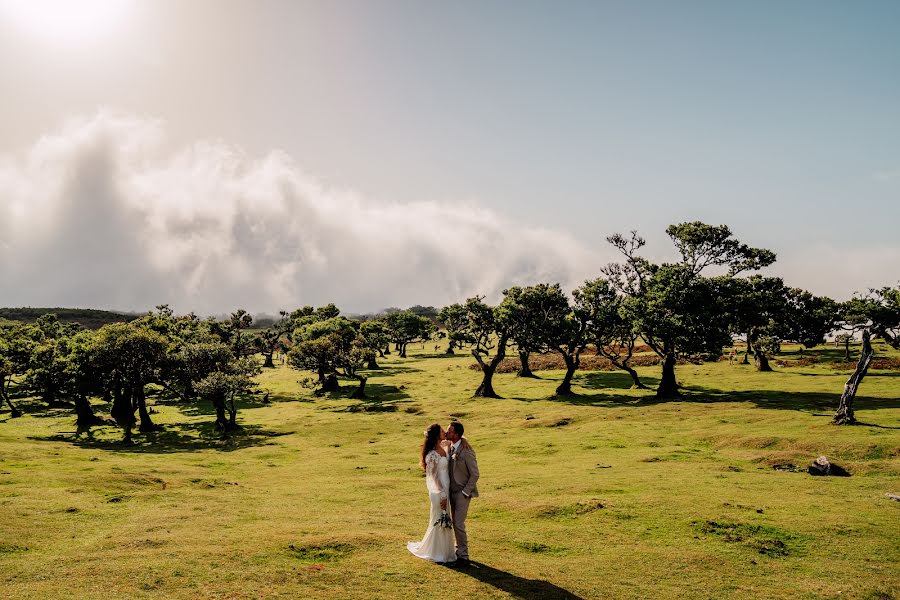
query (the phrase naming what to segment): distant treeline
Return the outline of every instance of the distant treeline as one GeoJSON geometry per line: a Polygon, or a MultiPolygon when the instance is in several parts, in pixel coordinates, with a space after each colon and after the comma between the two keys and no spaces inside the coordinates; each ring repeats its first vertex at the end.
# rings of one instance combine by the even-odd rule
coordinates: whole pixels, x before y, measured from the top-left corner
{"type": "Polygon", "coordinates": [[[59,321],[66,323],[76,323],[88,329],[97,329],[107,324],[121,322],[129,322],[141,316],[139,313],[129,313],[94,309],[60,308],[17,307],[19,308],[0,308],[0,319],[33,323],[44,314],[54,314],[59,321]]]}

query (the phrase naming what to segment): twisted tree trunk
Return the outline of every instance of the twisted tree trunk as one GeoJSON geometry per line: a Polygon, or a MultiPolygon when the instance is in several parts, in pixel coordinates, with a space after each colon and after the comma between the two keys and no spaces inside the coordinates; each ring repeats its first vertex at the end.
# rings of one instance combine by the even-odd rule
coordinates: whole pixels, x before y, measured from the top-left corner
{"type": "Polygon", "coordinates": [[[3,400],[7,403],[10,409],[11,413],[11,418],[16,418],[21,416],[21,413],[12,403],[7,390],[7,384],[4,377],[3,379],[0,379],[0,407],[2,407],[3,400]]]}
{"type": "Polygon", "coordinates": [[[767,356],[763,353],[758,350],[754,351],[754,359],[756,370],[760,372],[772,372],[773,370],[770,365],[767,356]]]}
{"type": "Polygon", "coordinates": [[[529,352],[520,350],[518,353],[519,354],[520,366],[519,370],[517,372],[517,377],[539,378],[531,371],[529,363],[529,352]]]}
{"type": "Polygon", "coordinates": [[[574,374],[580,363],[580,353],[576,352],[572,353],[561,352],[566,366],[566,373],[563,380],[556,389],[555,394],[558,395],[572,395],[571,384],[574,374]]]}
{"type": "Polygon", "coordinates": [[[838,409],[833,419],[833,423],[838,425],[853,424],[856,422],[852,405],[856,395],[859,386],[866,374],[872,361],[874,354],[870,339],[870,334],[868,330],[864,330],[862,337],[862,351],[855,370],[846,383],[841,397],[838,409]]]}
{"type": "Polygon", "coordinates": [[[616,366],[627,372],[631,377],[633,382],[632,389],[651,389],[641,382],[637,372],[626,364],[622,363],[622,365],[616,364],[616,366]]]}
{"type": "Polygon", "coordinates": [[[505,357],[507,338],[504,336],[499,339],[496,356],[488,363],[485,363],[480,354],[477,347],[472,349],[472,353],[481,368],[483,374],[483,378],[481,383],[474,393],[473,397],[501,398],[494,390],[492,386],[492,379],[497,367],[505,357]]]}

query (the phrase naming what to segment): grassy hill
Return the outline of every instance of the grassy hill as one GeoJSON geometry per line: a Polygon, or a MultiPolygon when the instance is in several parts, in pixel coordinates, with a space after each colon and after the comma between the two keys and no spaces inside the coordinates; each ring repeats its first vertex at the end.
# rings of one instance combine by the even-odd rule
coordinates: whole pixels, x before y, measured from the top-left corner
{"type": "MultiPolygon", "coordinates": [[[[682,402],[658,402],[649,391],[631,390],[627,374],[602,371],[578,372],[572,398],[550,397],[563,373],[541,370],[539,380],[499,374],[494,383],[503,400],[470,399],[479,379],[467,355],[451,357],[412,350],[407,361],[392,356],[369,380],[370,401],[347,400],[349,386],[333,396],[317,397],[296,383],[304,375],[280,366],[260,378],[272,402],[246,399],[237,415],[245,431],[225,441],[212,428],[212,409],[156,399],[154,419],[167,426],[164,432],[137,436],[134,448],[119,445],[120,431],[111,426],[78,435],[71,411],[39,409],[37,401],[19,400],[27,414],[19,419],[0,418],[0,598],[428,598],[445,594],[474,598],[895,598],[900,592],[899,504],[884,496],[900,490],[900,372],[873,370],[862,384],[856,417],[865,425],[838,428],[829,423],[848,371],[817,363],[765,373],[725,362],[677,367],[687,395],[682,402]],[[405,550],[406,541],[419,539],[426,527],[428,502],[417,456],[423,430],[434,420],[446,424],[453,416],[463,421],[482,467],[481,494],[469,511],[472,569],[458,572],[416,559],[405,550]],[[848,478],[818,478],[772,467],[807,464],[822,453],[851,472],[848,478]]],[[[638,369],[649,385],[656,383],[658,368],[638,369]]]]}
{"type": "Polygon", "coordinates": [[[105,324],[130,321],[140,316],[136,313],[128,313],[95,309],[61,308],[46,308],[21,307],[17,308],[0,308],[0,320],[21,321],[30,323],[36,321],[40,316],[50,313],[55,314],[61,322],[72,323],[77,323],[88,329],[98,329],[105,324]]]}

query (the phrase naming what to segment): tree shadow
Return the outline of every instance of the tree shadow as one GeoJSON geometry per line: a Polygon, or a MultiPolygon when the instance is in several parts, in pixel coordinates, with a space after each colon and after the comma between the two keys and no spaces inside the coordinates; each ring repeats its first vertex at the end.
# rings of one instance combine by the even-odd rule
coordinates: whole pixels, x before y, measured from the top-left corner
{"type": "Polygon", "coordinates": [[[212,422],[203,423],[167,424],[161,431],[133,434],[133,444],[127,445],[120,440],[98,439],[94,436],[94,430],[109,427],[119,433],[122,429],[113,425],[102,425],[94,428],[45,436],[28,436],[30,440],[68,443],[83,448],[125,453],[152,454],[171,454],[212,449],[227,452],[258,446],[274,444],[271,439],[290,434],[287,432],[274,432],[255,425],[244,425],[240,429],[223,434],[212,422]]]}
{"type": "Polygon", "coordinates": [[[368,397],[361,399],[353,399],[348,397],[355,390],[355,386],[333,393],[332,398],[338,400],[352,400],[352,405],[335,407],[333,412],[349,412],[353,413],[362,412],[396,412],[401,409],[402,405],[410,403],[411,396],[405,392],[403,387],[393,385],[374,383],[367,383],[365,390],[368,397]]]}
{"type": "MultiPolygon", "coordinates": [[[[698,404],[710,404],[730,402],[740,402],[751,403],[761,408],[799,411],[812,413],[837,410],[840,392],[811,392],[764,390],[723,390],[709,386],[689,385],[681,388],[682,397],[675,399],[659,399],[653,391],[658,384],[659,378],[641,376],[641,381],[651,389],[641,391],[634,395],[624,395],[615,391],[630,388],[632,382],[627,373],[593,371],[576,378],[573,383],[582,388],[597,390],[609,390],[613,393],[576,393],[560,396],[555,395],[548,398],[515,398],[524,401],[548,400],[583,406],[610,406],[643,407],[675,402],[686,402],[698,404]]],[[[855,410],[872,410],[900,408],[900,398],[885,398],[856,396],[855,410]]]]}
{"type": "MultiPolygon", "coordinates": [[[[629,374],[621,371],[592,371],[585,372],[572,383],[591,389],[632,389],[633,381],[629,374]]],[[[642,375],[639,380],[650,389],[655,390],[658,386],[660,381],[658,377],[642,375]]]]}
{"type": "MultiPolygon", "coordinates": [[[[38,418],[58,418],[71,416],[75,416],[75,410],[74,403],[62,401],[59,401],[49,404],[39,398],[31,396],[25,396],[17,398],[13,398],[17,409],[24,415],[28,415],[38,418]]],[[[9,407],[4,404],[3,408],[5,409],[9,407]]]]}
{"type": "Polygon", "coordinates": [[[471,562],[470,566],[459,570],[459,572],[494,587],[499,590],[508,594],[514,598],[533,600],[584,600],[579,596],[545,580],[529,579],[476,562],[471,562]]]}

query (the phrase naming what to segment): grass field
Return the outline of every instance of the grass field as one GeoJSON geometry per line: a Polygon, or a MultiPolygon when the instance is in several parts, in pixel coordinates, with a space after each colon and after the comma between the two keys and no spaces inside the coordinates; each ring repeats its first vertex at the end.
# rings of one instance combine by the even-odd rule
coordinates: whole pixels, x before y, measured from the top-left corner
{"type": "MultiPolygon", "coordinates": [[[[479,598],[896,598],[900,592],[900,505],[884,495],[900,491],[900,371],[872,371],[861,387],[856,416],[864,425],[837,428],[829,423],[847,373],[822,364],[761,373],[725,362],[677,367],[688,394],[684,401],[658,403],[649,392],[629,389],[628,375],[616,372],[578,372],[572,398],[550,398],[563,373],[543,370],[536,381],[498,374],[494,385],[504,400],[470,399],[480,377],[469,356],[444,357],[416,351],[406,361],[392,357],[369,380],[370,401],[314,396],[295,382],[306,375],[280,367],[261,376],[272,403],[243,402],[238,415],[245,431],[225,441],[213,431],[210,407],[156,401],[154,417],[166,430],[136,437],[136,447],[120,446],[121,431],[107,426],[76,436],[72,412],[18,400],[27,415],[13,421],[0,412],[0,598],[432,598],[439,595],[479,598]],[[424,427],[455,417],[463,421],[482,468],[481,497],[473,502],[469,522],[473,568],[458,572],[415,559],[404,544],[421,537],[427,523],[427,497],[416,457],[424,427]],[[806,465],[822,453],[852,473],[849,478],[823,478],[772,469],[777,464],[806,465]]],[[[657,368],[639,369],[648,384],[656,383],[657,368]]]]}

